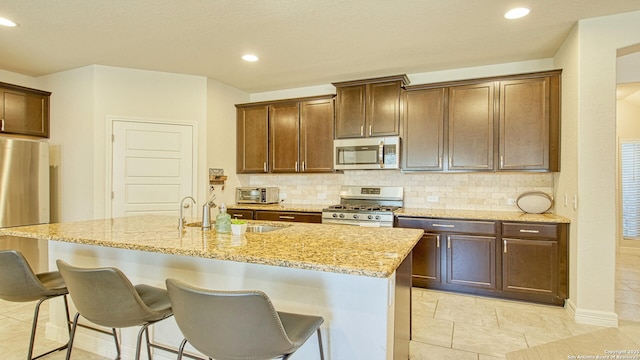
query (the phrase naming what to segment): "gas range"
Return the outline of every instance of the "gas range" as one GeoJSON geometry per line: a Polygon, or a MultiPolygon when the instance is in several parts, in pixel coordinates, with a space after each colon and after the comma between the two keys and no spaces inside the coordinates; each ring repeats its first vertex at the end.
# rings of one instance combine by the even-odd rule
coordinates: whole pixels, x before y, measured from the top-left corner
{"type": "Polygon", "coordinates": [[[322,210],[322,222],[326,224],[337,224],[378,227],[393,227],[393,212],[403,206],[403,187],[384,187],[342,186],[340,193],[340,204],[330,206],[322,210]]]}

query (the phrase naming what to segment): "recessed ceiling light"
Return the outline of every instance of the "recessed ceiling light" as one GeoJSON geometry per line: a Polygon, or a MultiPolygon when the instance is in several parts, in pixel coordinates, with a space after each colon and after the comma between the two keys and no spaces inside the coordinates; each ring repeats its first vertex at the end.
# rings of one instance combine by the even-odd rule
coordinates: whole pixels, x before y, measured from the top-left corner
{"type": "Polygon", "coordinates": [[[16,23],[8,19],[0,17],[0,25],[8,27],[16,27],[17,25],[16,23]]]}
{"type": "Polygon", "coordinates": [[[527,8],[522,7],[520,8],[515,8],[508,11],[504,16],[507,19],[516,19],[521,18],[529,14],[530,10],[527,8]]]}
{"type": "Polygon", "coordinates": [[[242,59],[249,62],[255,62],[259,60],[259,58],[255,55],[251,54],[247,54],[242,56],[242,59]]]}

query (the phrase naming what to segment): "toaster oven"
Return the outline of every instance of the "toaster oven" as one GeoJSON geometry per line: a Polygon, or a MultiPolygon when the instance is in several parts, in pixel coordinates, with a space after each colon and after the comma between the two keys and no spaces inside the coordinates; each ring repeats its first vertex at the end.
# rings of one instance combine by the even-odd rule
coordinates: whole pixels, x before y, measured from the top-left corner
{"type": "Polygon", "coordinates": [[[236,204],[270,204],[279,202],[279,188],[275,187],[240,187],[236,189],[236,204]]]}

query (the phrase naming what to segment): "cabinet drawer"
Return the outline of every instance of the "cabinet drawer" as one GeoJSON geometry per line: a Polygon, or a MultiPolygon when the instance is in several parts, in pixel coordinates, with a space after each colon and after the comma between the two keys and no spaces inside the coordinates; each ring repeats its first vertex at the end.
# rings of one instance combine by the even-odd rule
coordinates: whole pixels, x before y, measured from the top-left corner
{"type": "Polygon", "coordinates": [[[446,232],[467,233],[487,235],[496,235],[496,226],[495,222],[489,221],[478,221],[435,219],[424,220],[424,230],[431,232],[446,232]]]}
{"type": "Polygon", "coordinates": [[[502,223],[502,237],[519,238],[540,238],[557,239],[557,231],[558,225],[556,224],[521,223],[502,223]]]}
{"type": "Polygon", "coordinates": [[[244,210],[234,209],[230,209],[227,211],[231,216],[233,218],[249,220],[253,220],[254,213],[253,210],[244,210]]]}
{"type": "Polygon", "coordinates": [[[322,223],[322,218],[321,213],[312,213],[290,212],[266,211],[256,211],[255,219],[258,220],[281,221],[295,222],[316,223],[322,223]]]}
{"type": "Polygon", "coordinates": [[[397,226],[405,228],[416,228],[425,230],[427,232],[441,232],[464,233],[470,233],[484,235],[496,235],[496,223],[492,221],[453,220],[445,219],[422,218],[398,217],[397,226]]]}

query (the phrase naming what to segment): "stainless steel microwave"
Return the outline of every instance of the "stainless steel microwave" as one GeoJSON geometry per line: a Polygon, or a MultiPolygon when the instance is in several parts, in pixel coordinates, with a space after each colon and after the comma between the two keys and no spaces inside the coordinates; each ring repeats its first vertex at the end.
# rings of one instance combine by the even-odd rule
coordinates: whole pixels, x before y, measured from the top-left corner
{"type": "Polygon", "coordinates": [[[357,169],[400,169],[400,137],[376,137],[374,138],[342,139],[334,140],[334,167],[336,170],[357,169]]]}
{"type": "Polygon", "coordinates": [[[236,189],[236,204],[270,204],[279,202],[279,188],[275,187],[240,187],[236,189]]]}

